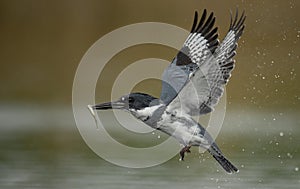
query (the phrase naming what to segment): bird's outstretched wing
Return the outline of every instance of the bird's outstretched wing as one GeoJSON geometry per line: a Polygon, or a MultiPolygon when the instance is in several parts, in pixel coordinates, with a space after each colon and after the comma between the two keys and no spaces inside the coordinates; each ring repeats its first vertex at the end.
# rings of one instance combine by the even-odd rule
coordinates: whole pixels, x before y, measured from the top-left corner
{"type": "Polygon", "coordinates": [[[162,88],[161,95],[160,99],[167,105],[174,99],[189,80],[190,75],[210,56],[214,53],[219,43],[217,39],[218,36],[217,31],[218,28],[214,28],[215,18],[212,12],[206,20],[207,12],[208,11],[204,10],[200,20],[198,23],[198,14],[196,11],[193,24],[191,31],[182,48],[178,53],[172,62],[165,70],[163,74],[162,81],[162,88]]]}
{"type": "MultiPolygon", "coordinates": [[[[189,47],[190,51],[187,53],[193,63],[198,65],[195,70],[190,73],[190,76],[175,98],[168,104],[168,111],[174,111],[192,115],[206,114],[212,111],[224,92],[224,88],[229,78],[234,67],[234,62],[233,58],[236,53],[235,51],[237,47],[237,42],[241,35],[244,29],[244,22],[246,17],[244,11],[239,19],[237,10],[234,20],[231,18],[230,28],[222,43],[216,48],[215,46],[211,47],[210,43],[204,42],[205,38],[199,37],[200,43],[190,42],[195,40],[188,40],[185,42],[185,46],[189,47]]],[[[204,35],[200,33],[199,35],[204,35]]]]}

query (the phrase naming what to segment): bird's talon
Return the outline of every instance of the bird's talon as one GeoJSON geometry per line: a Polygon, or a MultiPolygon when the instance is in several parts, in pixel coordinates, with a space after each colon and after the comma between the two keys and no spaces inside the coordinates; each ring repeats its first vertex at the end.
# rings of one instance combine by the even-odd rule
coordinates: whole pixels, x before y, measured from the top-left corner
{"type": "Polygon", "coordinates": [[[191,153],[190,148],[192,147],[190,146],[186,146],[182,148],[180,152],[180,158],[181,156],[180,160],[183,161],[184,161],[185,153],[191,153]]]}

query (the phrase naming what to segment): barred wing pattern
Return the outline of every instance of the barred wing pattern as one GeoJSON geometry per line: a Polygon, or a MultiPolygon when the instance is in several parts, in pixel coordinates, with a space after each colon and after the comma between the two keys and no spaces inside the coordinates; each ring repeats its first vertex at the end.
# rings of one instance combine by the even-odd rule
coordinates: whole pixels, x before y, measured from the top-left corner
{"type": "MultiPolygon", "coordinates": [[[[234,62],[233,58],[236,53],[235,50],[237,47],[237,42],[241,35],[244,29],[245,16],[243,11],[242,15],[238,20],[238,13],[237,11],[233,22],[231,18],[230,28],[222,43],[215,49],[213,49],[212,53],[207,53],[206,48],[199,42],[197,46],[195,43],[190,44],[192,40],[187,40],[185,44],[187,46],[192,50],[188,53],[193,63],[198,65],[197,69],[192,72],[189,79],[178,95],[168,106],[167,111],[174,111],[194,115],[205,114],[213,111],[214,107],[218,102],[224,92],[224,88],[229,78],[234,67],[234,62]],[[180,101],[180,99],[184,99],[184,101],[180,101]]],[[[205,44],[206,47],[210,45],[205,44]]]]}
{"type": "Polygon", "coordinates": [[[217,39],[218,35],[216,32],[218,28],[212,29],[215,22],[215,18],[212,12],[206,20],[207,12],[205,9],[198,24],[198,14],[199,13],[195,12],[194,22],[190,34],[186,40],[182,48],[178,53],[172,62],[165,70],[163,74],[162,81],[162,90],[160,98],[163,102],[167,105],[175,98],[185,85],[189,82],[189,78],[195,70],[197,70],[203,61],[212,55],[212,54],[216,49],[219,43],[217,39]]]}
{"type": "Polygon", "coordinates": [[[223,93],[225,85],[226,85],[229,80],[230,76],[231,78],[231,73],[234,67],[235,60],[233,58],[236,54],[237,42],[241,36],[243,32],[245,25],[244,27],[244,22],[246,18],[244,11],[243,12],[239,20],[238,17],[238,10],[236,10],[236,14],[233,23],[232,20],[232,13],[231,16],[231,21],[229,30],[226,36],[220,45],[215,52],[214,56],[219,67],[219,69],[214,70],[209,74],[213,74],[217,76],[219,76],[215,79],[219,82],[214,82],[211,87],[212,89],[211,93],[211,97],[212,97],[206,104],[211,107],[215,106],[218,102],[223,93]]]}
{"type": "MultiPolygon", "coordinates": [[[[205,20],[207,12],[204,10],[203,14],[199,23],[197,27],[197,12],[195,13],[195,17],[193,25],[191,32],[184,44],[183,51],[184,54],[188,56],[193,64],[201,65],[202,62],[212,55],[212,54],[218,46],[219,42],[217,38],[218,38],[218,34],[216,33],[218,29],[217,27],[213,28],[215,22],[215,18],[212,12],[205,23],[206,24],[203,24],[205,20]],[[186,51],[189,50],[188,52],[186,51]]],[[[183,64],[186,62],[179,62],[179,64],[183,64]]]]}

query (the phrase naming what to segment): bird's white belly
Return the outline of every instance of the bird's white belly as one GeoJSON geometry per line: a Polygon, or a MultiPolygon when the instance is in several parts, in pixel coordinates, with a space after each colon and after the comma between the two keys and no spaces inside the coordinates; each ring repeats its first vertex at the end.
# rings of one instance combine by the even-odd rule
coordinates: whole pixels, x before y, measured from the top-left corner
{"type": "Polygon", "coordinates": [[[181,144],[186,145],[198,145],[207,143],[207,141],[200,134],[200,129],[195,121],[186,118],[180,117],[173,117],[169,114],[163,114],[161,120],[157,123],[157,127],[162,131],[173,137],[178,140],[181,144]]]}

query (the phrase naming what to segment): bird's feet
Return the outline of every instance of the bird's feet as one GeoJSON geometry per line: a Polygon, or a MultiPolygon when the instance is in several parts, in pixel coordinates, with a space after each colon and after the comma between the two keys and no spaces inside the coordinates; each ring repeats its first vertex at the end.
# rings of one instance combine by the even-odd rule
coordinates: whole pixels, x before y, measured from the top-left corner
{"type": "Polygon", "coordinates": [[[185,153],[186,152],[187,153],[191,153],[190,148],[191,148],[190,144],[189,146],[186,146],[181,149],[180,154],[180,161],[184,161],[185,153]]]}

